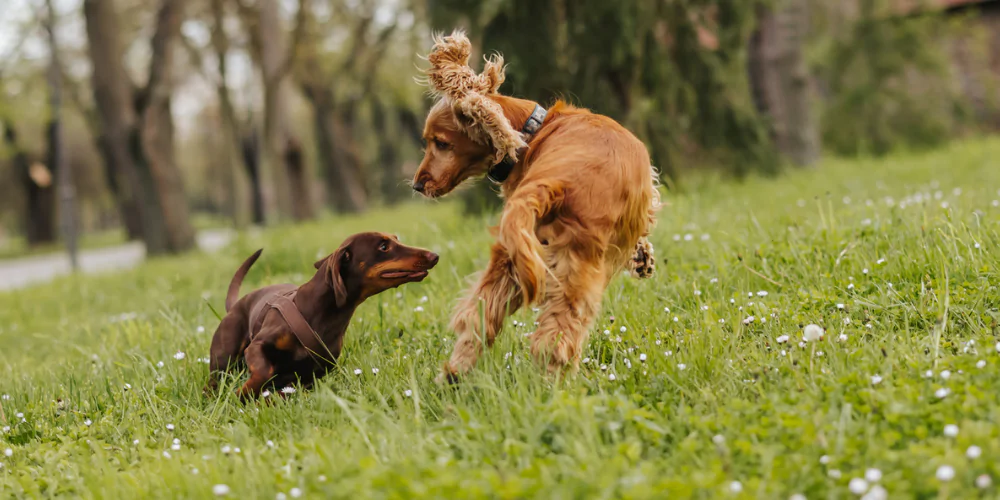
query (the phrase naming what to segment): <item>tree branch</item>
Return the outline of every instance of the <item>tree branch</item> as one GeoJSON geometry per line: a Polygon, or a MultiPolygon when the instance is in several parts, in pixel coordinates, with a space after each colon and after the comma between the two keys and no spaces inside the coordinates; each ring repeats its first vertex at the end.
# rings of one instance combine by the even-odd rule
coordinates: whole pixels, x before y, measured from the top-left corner
{"type": "Polygon", "coordinates": [[[156,17],[156,29],[151,41],[151,56],[149,74],[146,86],[142,92],[142,97],[139,101],[141,109],[161,103],[168,98],[171,91],[171,84],[170,79],[173,62],[173,50],[170,46],[180,32],[180,27],[183,16],[184,0],[162,0],[161,6],[156,17]]]}

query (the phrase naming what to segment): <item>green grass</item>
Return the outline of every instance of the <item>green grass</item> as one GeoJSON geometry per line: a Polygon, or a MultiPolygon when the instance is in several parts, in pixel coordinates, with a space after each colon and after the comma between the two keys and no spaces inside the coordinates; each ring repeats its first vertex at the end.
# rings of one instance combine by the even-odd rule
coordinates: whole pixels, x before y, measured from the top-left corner
{"type": "Polygon", "coordinates": [[[648,282],[620,276],[612,282],[586,351],[587,362],[575,378],[553,381],[531,363],[527,345],[531,312],[517,314],[471,376],[454,389],[431,382],[453,344],[447,318],[469,275],[485,265],[490,239],[485,223],[461,218],[454,203],[408,205],[394,210],[268,230],[258,242],[242,238],[220,254],[156,260],[124,274],[69,279],[0,296],[0,390],[4,431],[0,492],[15,497],[210,498],[214,484],[227,484],[234,498],[273,498],[296,488],[315,498],[790,498],[850,498],[849,481],[877,468],[890,498],[997,498],[998,486],[978,490],[975,479],[984,473],[1000,483],[1000,360],[997,350],[1000,294],[1000,140],[961,143],[931,154],[852,162],[828,161],[817,171],[793,172],[776,180],[692,182],[687,193],[668,195],[653,239],[660,267],[648,282]],[[442,261],[426,281],[370,298],[353,319],[338,368],[313,390],[270,405],[240,405],[228,391],[215,400],[202,397],[207,351],[217,321],[207,304],[221,310],[225,287],[239,262],[260,245],[266,250],[243,287],[306,279],[317,256],[333,250],[345,236],[360,230],[386,230],[442,253],[442,261]],[[823,340],[799,346],[804,324],[826,327],[823,340]],[[940,465],[954,468],[952,481],[935,478],[940,465]],[[966,458],[969,446],[980,446],[981,457],[966,458]],[[945,435],[949,423],[959,427],[957,437],[945,435]]]}
{"type": "MultiPolygon", "coordinates": [[[[61,242],[33,246],[29,246],[25,238],[18,235],[7,240],[4,245],[0,246],[0,260],[62,252],[66,251],[65,245],[61,242]]],[[[126,243],[126,235],[124,231],[119,229],[112,229],[81,235],[78,244],[80,249],[86,250],[91,249],[105,248],[126,243]]]]}

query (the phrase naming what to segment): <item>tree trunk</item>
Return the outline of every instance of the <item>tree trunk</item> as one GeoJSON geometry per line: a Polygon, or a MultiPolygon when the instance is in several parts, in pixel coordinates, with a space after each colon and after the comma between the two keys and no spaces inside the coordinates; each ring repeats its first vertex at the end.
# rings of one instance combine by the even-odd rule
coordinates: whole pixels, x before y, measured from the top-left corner
{"type": "Polygon", "coordinates": [[[399,141],[403,135],[401,130],[395,136],[390,132],[387,106],[379,98],[373,98],[372,103],[372,118],[374,131],[377,136],[382,138],[397,137],[396,141],[383,140],[379,141],[378,150],[378,164],[381,169],[380,189],[384,202],[390,205],[395,204],[404,198],[407,189],[403,183],[404,179],[402,175],[398,153],[399,141]]]}
{"type": "Polygon", "coordinates": [[[11,164],[22,187],[25,198],[23,226],[24,235],[30,247],[56,241],[55,218],[56,199],[53,181],[55,173],[40,163],[33,162],[27,152],[22,149],[13,123],[7,119],[4,123],[4,140],[12,153],[11,164]]]}
{"type": "Polygon", "coordinates": [[[147,87],[136,94],[125,70],[117,16],[111,0],[85,0],[84,8],[92,67],[92,84],[106,144],[106,154],[125,175],[132,193],[136,194],[138,211],[147,253],[151,255],[184,251],[194,246],[195,241],[180,174],[173,157],[173,125],[170,112],[171,70],[173,63],[173,44],[179,31],[183,6],[183,0],[163,0],[156,18],[156,27],[151,46],[150,72],[147,87]]]}
{"type": "Polygon", "coordinates": [[[352,141],[353,137],[349,132],[350,123],[344,123],[344,114],[351,115],[334,107],[334,97],[332,91],[327,87],[318,88],[308,85],[304,91],[313,106],[314,122],[317,150],[328,198],[328,204],[338,212],[349,213],[363,211],[367,205],[367,194],[363,180],[360,174],[360,158],[352,141]]]}
{"type": "Polygon", "coordinates": [[[266,223],[266,210],[264,190],[261,182],[260,151],[258,134],[256,128],[251,127],[251,130],[241,139],[241,151],[244,164],[250,185],[252,205],[252,219],[255,224],[262,225],[266,223]]]}
{"type": "Polygon", "coordinates": [[[803,49],[808,20],[806,0],[785,0],[776,11],[762,6],[758,11],[758,28],[750,42],[750,80],[756,105],[770,119],[772,136],[780,152],[796,166],[812,166],[818,161],[820,145],[817,120],[812,110],[808,74],[803,54],[803,49]]]}
{"type": "Polygon", "coordinates": [[[297,221],[313,217],[313,209],[308,191],[302,192],[291,185],[306,183],[303,170],[286,162],[291,153],[287,150],[291,145],[299,143],[291,129],[288,106],[291,88],[286,77],[287,65],[287,46],[285,33],[280,21],[278,0],[260,0],[259,16],[257,16],[261,72],[263,77],[265,118],[262,163],[272,182],[272,192],[270,196],[281,214],[291,214],[297,221]],[[302,178],[291,179],[297,176],[302,178]]]}
{"type": "Polygon", "coordinates": [[[110,191],[116,202],[121,222],[125,228],[128,241],[142,240],[143,236],[142,225],[136,200],[128,186],[128,178],[122,167],[116,164],[108,139],[103,135],[98,135],[95,140],[97,149],[102,159],[105,169],[106,181],[110,191]]]}
{"type": "Polygon", "coordinates": [[[246,221],[246,206],[244,182],[239,172],[239,164],[242,163],[248,174],[246,179],[250,179],[251,219],[254,224],[263,224],[265,221],[261,188],[257,175],[258,162],[255,151],[246,151],[240,126],[228,87],[228,69],[227,58],[229,51],[229,39],[225,30],[225,17],[224,0],[212,0],[211,7],[213,22],[211,41],[217,60],[217,68],[219,79],[216,89],[225,128],[225,139],[232,151],[226,156],[230,159],[231,185],[233,204],[233,218],[237,227],[243,227],[246,221]]]}

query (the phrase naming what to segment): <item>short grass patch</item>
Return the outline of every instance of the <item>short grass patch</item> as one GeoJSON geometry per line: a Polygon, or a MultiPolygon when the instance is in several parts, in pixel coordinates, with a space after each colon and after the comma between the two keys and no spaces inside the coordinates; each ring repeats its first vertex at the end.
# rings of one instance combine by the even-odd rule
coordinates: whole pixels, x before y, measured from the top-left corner
{"type": "Polygon", "coordinates": [[[652,280],[614,279],[577,376],[557,381],[542,374],[527,356],[533,311],[517,313],[471,375],[455,388],[432,383],[453,342],[447,319],[470,274],[486,265],[490,240],[486,220],[463,219],[454,203],[414,203],[353,218],[338,218],[241,237],[222,253],[153,260],[130,272],[96,277],[70,277],[28,290],[0,294],[0,464],[0,492],[13,498],[60,496],[104,498],[296,497],[325,498],[720,498],[844,498],[887,491],[890,498],[968,497],[1000,495],[1000,393],[1000,141],[959,143],[939,152],[862,161],[828,161],[819,170],[792,172],[776,180],[706,181],[682,194],[668,195],[653,239],[659,268],[652,280]],[[228,390],[215,399],[203,398],[207,351],[226,286],[239,262],[259,246],[266,250],[244,285],[244,291],[265,283],[306,280],[317,257],[332,251],[346,235],[363,230],[395,231],[407,243],[435,249],[443,259],[427,280],[379,295],[362,306],[349,329],[339,367],[313,390],[265,405],[241,405],[228,390]],[[810,323],[826,329],[822,340],[803,342],[803,328],[810,323]]]}

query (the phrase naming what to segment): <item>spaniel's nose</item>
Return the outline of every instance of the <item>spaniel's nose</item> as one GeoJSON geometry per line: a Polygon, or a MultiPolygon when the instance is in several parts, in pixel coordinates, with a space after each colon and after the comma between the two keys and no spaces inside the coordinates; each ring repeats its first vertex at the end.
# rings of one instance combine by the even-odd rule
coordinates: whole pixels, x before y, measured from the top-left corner
{"type": "Polygon", "coordinates": [[[419,180],[412,185],[413,189],[418,192],[422,193],[424,190],[424,182],[423,180],[419,180]]]}

